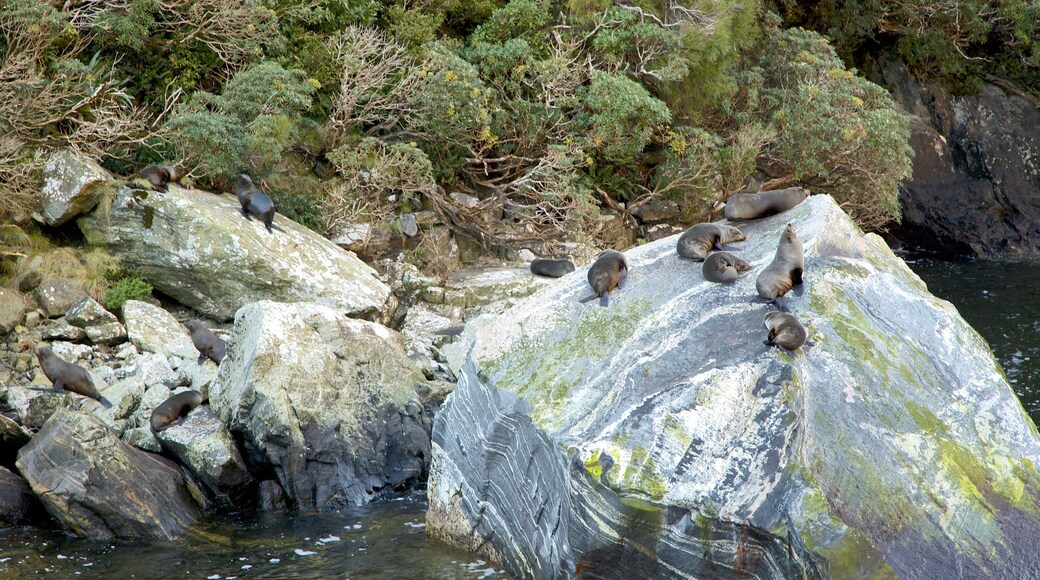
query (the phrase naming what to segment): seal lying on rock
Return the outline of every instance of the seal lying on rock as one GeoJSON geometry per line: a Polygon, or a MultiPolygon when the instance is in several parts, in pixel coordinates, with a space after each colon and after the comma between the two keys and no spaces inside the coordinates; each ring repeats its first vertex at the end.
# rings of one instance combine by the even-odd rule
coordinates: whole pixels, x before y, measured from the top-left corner
{"type": "Polygon", "coordinates": [[[236,184],[236,196],[241,205],[242,214],[248,219],[255,217],[263,222],[267,230],[273,233],[272,226],[275,213],[275,207],[271,198],[256,188],[249,176],[243,173],[239,177],[236,184]]]}
{"type": "Polygon", "coordinates": [[[727,252],[716,252],[711,254],[704,260],[702,268],[702,274],[705,280],[712,282],[723,283],[730,283],[735,281],[740,274],[751,269],[751,265],[742,259],[727,252]]]}
{"type": "Polygon", "coordinates": [[[557,278],[562,276],[575,270],[574,264],[568,260],[534,259],[530,265],[530,269],[533,274],[543,276],[557,278]]]}
{"type": "Polygon", "coordinates": [[[185,169],[179,165],[152,165],[146,167],[140,171],[140,177],[149,181],[155,191],[162,192],[167,192],[167,184],[172,182],[177,183],[186,175],[185,169]]]}
{"type": "Polygon", "coordinates": [[[802,279],[804,264],[804,251],[803,246],[796,234],[792,224],[787,224],[785,231],[780,240],[774,259],[759,275],[756,281],[756,286],[759,296],[765,298],[780,307],[778,299],[794,288],[797,295],[802,295],[802,279]]]}
{"type": "Polygon", "coordinates": [[[45,345],[39,345],[34,349],[45,377],[52,381],[54,390],[66,390],[97,400],[107,407],[112,407],[111,403],[101,395],[93,383],[91,376],[83,367],[63,360],[53,353],[52,349],[45,345]]]}
{"type": "Polygon", "coordinates": [[[756,219],[781,213],[796,206],[807,198],[809,191],[799,186],[780,190],[774,190],[756,193],[736,193],[726,201],[724,214],[727,220],[750,219],[756,219]]]}
{"type": "Polygon", "coordinates": [[[173,395],[154,409],[149,422],[152,433],[157,433],[165,429],[178,420],[188,415],[193,409],[206,402],[201,393],[193,390],[189,390],[173,395]]]}
{"type": "Polygon", "coordinates": [[[806,343],[807,332],[803,325],[792,314],[781,312],[770,312],[764,315],[764,323],[769,332],[767,340],[763,341],[767,346],[777,346],[793,352],[806,343]]]}
{"type": "Polygon", "coordinates": [[[189,330],[191,339],[195,347],[200,353],[198,364],[202,364],[207,357],[218,365],[224,357],[226,352],[226,346],[225,341],[216,336],[200,321],[196,319],[192,319],[184,322],[185,327],[189,330]]]}
{"type": "Polygon", "coordinates": [[[579,300],[584,303],[600,297],[600,306],[605,307],[609,306],[609,292],[618,287],[622,287],[627,276],[628,268],[627,260],[622,253],[612,250],[606,250],[601,253],[588,271],[587,279],[595,294],[579,300]]]}
{"type": "Polygon", "coordinates": [[[693,226],[684,232],[678,240],[676,249],[679,256],[700,261],[705,259],[711,250],[722,250],[724,244],[746,240],[746,236],[736,227],[711,223],[701,223],[693,226]]]}

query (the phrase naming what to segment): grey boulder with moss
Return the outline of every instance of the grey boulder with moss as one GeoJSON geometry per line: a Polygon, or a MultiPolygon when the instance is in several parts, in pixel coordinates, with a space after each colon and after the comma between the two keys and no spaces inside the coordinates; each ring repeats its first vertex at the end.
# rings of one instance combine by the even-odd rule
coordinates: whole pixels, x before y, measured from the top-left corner
{"type": "Polygon", "coordinates": [[[435,421],[427,523],[430,534],[491,558],[519,577],[567,577],[579,570],[596,577],[703,577],[748,575],[770,577],[1024,578],[1040,574],[1035,539],[1040,533],[1040,438],[984,341],[948,303],[932,296],[919,278],[874,235],[863,235],[828,196],[813,196],[789,212],[740,225],[747,238],[736,253],[754,267],[733,284],[705,283],[697,264],[677,257],[674,236],[626,252],[631,268],[626,287],[613,293],[609,309],[577,302],[589,292],[584,267],[520,303],[467,337],[472,345],[457,386],[435,421]],[[782,230],[791,221],[805,246],[806,294],[784,298],[816,344],[794,355],[764,346],[763,315],[774,308],[756,299],[755,277],[773,258],[782,230]]]}
{"type": "Polygon", "coordinates": [[[119,440],[118,436],[98,418],[82,412],[61,408],[18,454],[17,468],[50,513],[67,531],[79,536],[99,540],[146,538],[172,539],[186,533],[201,515],[199,490],[185,478],[179,467],[163,457],[136,449],[119,440]]]}
{"type": "Polygon", "coordinates": [[[37,203],[36,219],[50,226],[59,226],[89,210],[97,204],[101,193],[100,185],[112,179],[112,175],[95,162],[67,150],[63,150],[55,153],[44,166],[42,191],[37,203]]]}
{"type": "Polygon", "coordinates": [[[420,479],[426,472],[430,456],[429,423],[415,390],[426,385],[422,374],[405,353],[401,335],[378,324],[349,318],[325,306],[307,303],[288,304],[265,301],[244,306],[237,314],[225,357],[208,394],[210,407],[246,445],[246,459],[262,471],[273,469],[290,500],[301,508],[328,510],[348,504],[364,504],[381,490],[394,489],[420,479]]]}
{"type": "Polygon", "coordinates": [[[322,304],[350,316],[376,318],[383,312],[391,291],[369,266],[347,251],[280,214],[275,217],[276,231],[268,232],[260,222],[243,218],[235,196],[178,188],[162,193],[118,187],[110,201],[77,222],[90,245],[104,246],[158,290],[209,317],[228,321],[242,305],[264,299],[292,302],[303,301],[322,304]]]}

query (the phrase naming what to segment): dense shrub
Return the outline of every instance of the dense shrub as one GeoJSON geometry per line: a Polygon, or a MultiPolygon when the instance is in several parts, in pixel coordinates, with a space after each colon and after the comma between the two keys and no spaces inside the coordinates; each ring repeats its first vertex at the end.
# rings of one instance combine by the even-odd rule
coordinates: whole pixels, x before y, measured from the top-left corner
{"type": "Polygon", "coordinates": [[[116,313],[120,312],[124,303],[128,300],[144,301],[151,298],[152,286],[140,278],[132,274],[122,273],[119,278],[110,284],[101,303],[108,310],[116,313]]]}

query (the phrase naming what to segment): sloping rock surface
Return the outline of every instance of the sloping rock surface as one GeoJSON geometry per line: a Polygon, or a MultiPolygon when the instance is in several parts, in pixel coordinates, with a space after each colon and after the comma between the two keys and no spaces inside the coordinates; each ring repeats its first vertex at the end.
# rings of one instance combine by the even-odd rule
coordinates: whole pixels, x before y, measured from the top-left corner
{"type": "Polygon", "coordinates": [[[83,412],[60,409],[18,454],[17,467],[51,515],[69,531],[80,536],[98,540],[146,538],[172,539],[185,533],[201,513],[180,469],[169,460],[134,448],[119,440],[118,436],[99,419],[83,412]]]}
{"type": "Polygon", "coordinates": [[[375,317],[383,310],[391,290],[376,277],[376,272],[349,252],[279,214],[274,220],[279,229],[269,233],[260,222],[244,219],[235,197],[171,186],[166,194],[119,187],[108,211],[99,210],[77,222],[90,244],[103,246],[141,274],[153,287],[210,317],[228,321],[242,305],[260,300],[303,301],[318,303],[354,317],[375,317]]]}
{"type": "Polygon", "coordinates": [[[305,303],[284,304],[266,301],[247,305],[238,312],[225,357],[209,393],[210,409],[217,413],[232,432],[240,434],[247,448],[247,460],[259,465],[257,472],[273,468],[290,499],[302,508],[334,509],[345,504],[364,504],[380,489],[398,487],[426,473],[430,456],[429,425],[415,390],[426,382],[421,372],[405,354],[401,335],[378,324],[348,318],[324,306],[305,303]]]}
{"type": "Polygon", "coordinates": [[[493,558],[519,577],[566,577],[576,573],[620,579],[650,571],[657,577],[867,577],[894,575],[904,578],[1034,577],[1040,574],[1040,558],[1033,545],[1040,529],[1040,438],[986,345],[948,303],[937,298],[875,235],[862,235],[829,196],[814,196],[786,213],[740,226],[748,239],[737,253],[754,267],[729,286],[704,282],[698,264],[677,257],[674,236],[626,252],[631,266],[627,287],[613,293],[609,309],[577,302],[588,293],[585,267],[525,300],[467,337],[473,343],[456,389],[436,418],[427,521],[431,534],[493,558]],[[774,308],[756,299],[755,278],[773,258],[782,230],[791,221],[805,246],[806,294],[784,298],[816,344],[795,354],[766,348],[763,315],[774,308]]]}

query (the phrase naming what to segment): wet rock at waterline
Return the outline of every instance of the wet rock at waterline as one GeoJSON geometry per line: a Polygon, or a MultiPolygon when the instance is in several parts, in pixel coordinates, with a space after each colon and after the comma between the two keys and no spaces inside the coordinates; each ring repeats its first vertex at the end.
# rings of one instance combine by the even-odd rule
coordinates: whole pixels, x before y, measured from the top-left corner
{"type": "Polygon", "coordinates": [[[426,382],[420,370],[405,356],[401,335],[378,324],[348,318],[325,306],[305,303],[284,304],[266,301],[247,305],[238,312],[228,348],[217,377],[209,389],[209,406],[245,442],[248,460],[274,470],[289,499],[302,508],[332,509],[342,505],[366,503],[378,490],[396,488],[423,476],[429,461],[429,425],[415,390],[426,382]]]}
{"type": "Polygon", "coordinates": [[[17,467],[51,515],[69,531],[77,535],[98,540],[144,538],[171,539],[183,534],[202,513],[179,467],[163,457],[136,449],[121,441],[101,420],[86,413],[61,408],[18,454],[17,467]]]}
{"type": "Polygon", "coordinates": [[[122,259],[124,266],[133,268],[156,289],[209,317],[228,321],[242,305],[262,299],[315,302],[355,317],[376,317],[384,310],[391,290],[377,278],[375,272],[354,255],[281,215],[276,232],[267,232],[261,223],[242,218],[240,205],[233,196],[180,188],[162,194],[120,187],[115,193],[109,211],[97,211],[77,222],[90,244],[103,246],[122,259]]]}
{"type": "Polygon", "coordinates": [[[0,467],[0,528],[23,523],[31,520],[35,512],[39,511],[39,503],[26,481],[4,467],[0,467]]]}
{"type": "Polygon", "coordinates": [[[194,474],[199,482],[213,495],[217,504],[225,508],[241,508],[254,500],[256,488],[233,438],[219,418],[206,407],[197,407],[181,421],[176,422],[155,435],[162,447],[174,456],[194,474]]]}
{"type": "Polygon", "coordinates": [[[805,245],[805,295],[783,299],[807,328],[815,346],[794,356],[762,346],[761,318],[772,307],[755,301],[754,275],[740,278],[732,285],[710,284],[674,254],[674,237],[627,252],[632,267],[628,281],[607,310],[577,303],[586,291],[583,269],[525,300],[476,331],[458,386],[436,418],[427,527],[434,535],[489,556],[519,577],[566,577],[578,569],[619,578],[639,567],[671,575],[749,574],[761,576],[1033,577],[1040,566],[1033,539],[1040,533],[1040,439],[986,345],[949,304],[930,295],[922,282],[874,235],[862,235],[828,196],[818,195],[781,215],[745,224],[740,254],[758,272],[771,261],[781,232],[790,221],[805,245]]]}

